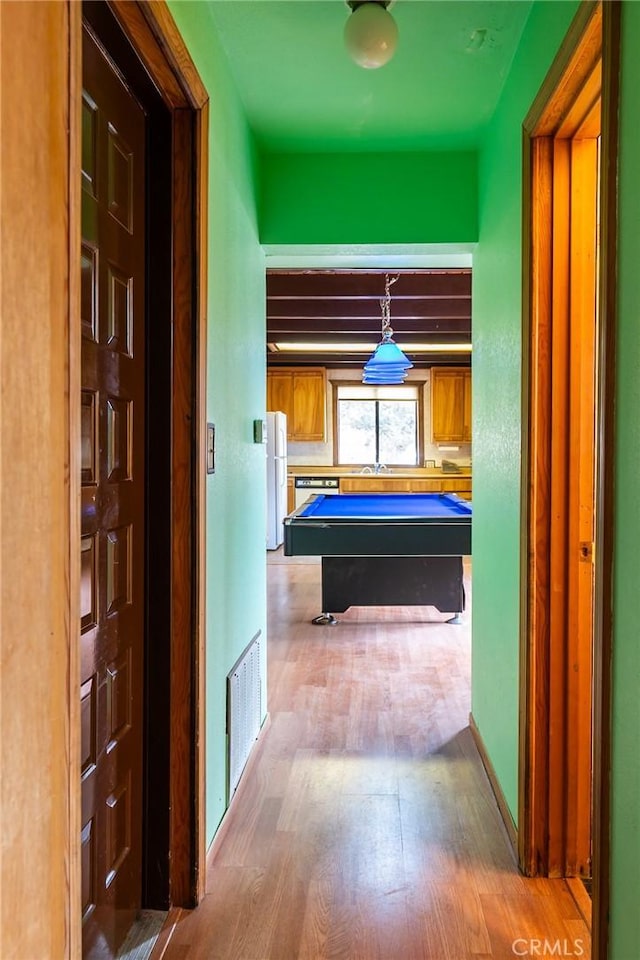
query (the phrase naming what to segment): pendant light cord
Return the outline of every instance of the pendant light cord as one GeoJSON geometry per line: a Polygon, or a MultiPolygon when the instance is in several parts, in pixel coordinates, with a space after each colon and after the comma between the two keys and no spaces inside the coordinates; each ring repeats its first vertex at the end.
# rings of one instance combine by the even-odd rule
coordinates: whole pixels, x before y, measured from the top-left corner
{"type": "Polygon", "coordinates": [[[385,279],[385,297],[380,299],[380,304],[382,311],[382,341],[390,341],[393,335],[393,330],[391,326],[391,317],[390,313],[391,301],[390,286],[399,279],[399,275],[391,279],[386,274],[385,279]]]}

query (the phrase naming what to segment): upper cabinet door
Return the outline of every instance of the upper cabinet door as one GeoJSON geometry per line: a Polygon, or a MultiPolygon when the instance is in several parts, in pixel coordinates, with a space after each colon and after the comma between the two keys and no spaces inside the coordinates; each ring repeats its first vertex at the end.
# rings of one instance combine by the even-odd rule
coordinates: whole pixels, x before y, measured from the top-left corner
{"type": "Polygon", "coordinates": [[[471,442],[471,371],[466,368],[433,368],[431,374],[431,418],[433,442],[471,442]]]}
{"type": "Polygon", "coordinates": [[[324,368],[304,370],[299,370],[294,373],[293,380],[294,420],[291,432],[294,439],[301,441],[324,441],[326,436],[326,384],[324,368]]]}
{"type": "Polygon", "coordinates": [[[292,441],[315,442],[324,442],[326,438],[326,373],[324,368],[283,368],[267,371],[267,411],[282,410],[287,416],[288,439],[292,441]]]}
{"type": "Polygon", "coordinates": [[[464,440],[471,443],[472,429],[472,400],[471,377],[471,370],[467,368],[464,372],[464,401],[463,405],[464,413],[463,419],[464,431],[464,440]]]}
{"type": "Polygon", "coordinates": [[[267,411],[271,412],[282,411],[287,415],[288,429],[291,429],[290,423],[293,417],[293,385],[291,375],[289,371],[269,371],[267,377],[267,411]]]}

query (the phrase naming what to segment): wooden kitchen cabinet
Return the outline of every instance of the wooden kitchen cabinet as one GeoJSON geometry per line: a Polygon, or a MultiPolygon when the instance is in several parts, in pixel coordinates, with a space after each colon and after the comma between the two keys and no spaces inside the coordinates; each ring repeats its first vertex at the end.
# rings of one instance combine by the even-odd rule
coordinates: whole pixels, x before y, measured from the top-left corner
{"type": "Polygon", "coordinates": [[[464,415],[463,419],[465,440],[470,443],[472,432],[472,390],[471,369],[466,369],[464,377],[464,396],[463,403],[464,415]]]}
{"type": "Polygon", "coordinates": [[[457,478],[445,476],[440,479],[433,478],[394,477],[388,474],[383,476],[360,475],[340,478],[340,493],[371,493],[375,492],[398,493],[447,493],[454,492],[464,499],[471,499],[471,488],[472,482],[470,476],[457,478]]]}
{"type": "Polygon", "coordinates": [[[436,492],[447,493],[455,493],[463,499],[471,500],[471,493],[472,483],[471,476],[457,478],[444,475],[441,480],[427,479],[411,479],[411,492],[416,493],[432,493],[436,492]]]}
{"type": "Polygon", "coordinates": [[[279,410],[287,414],[288,439],[292,441],[326,441],[326,372],[324,368],[306,368],[280,368],[267,371],[267,411],[279,410]]]}
{"type": "Polygon", "coordinates": [[[340,493],[353,493],[392,492],[411,492],[411,481],[408,479],[395,479],[384,477],[359,476],[351,478],[341,478],[340,483],[340,493]]]}
{"type": "Polygon", "coordinates": [[[282,411],[287,415],[288,421],[288,429],[291,429],[289,421],[293,408],[293,381],[290,371],[267,371],[267,412],[282,411]]]}
{"type": "Polygon", "coordinates": [[[326,437],[326,373],[324,368],[316,369],[302,369],[293,373],[293,425],[290,439],[310,441],[324,441],[326,437]]]}
{"type": "Polygon", "coordinates": [[[467,368],[431,368],[431,422],[433,442],[471,442],[471,370],[467,368]]]}
{"type": "Polygon", "coordinates": [[[455,493],[464,500],[472,500],[472,482],[470,477],[454,479],[450,477],[442,481],[442,491],[448,493],[455,493]]]}
{"type": "Polygon", "coordinates": [[[441,480],[423,479],[411,480],[411,492],[422,493],[440,493],[443,489],[443,484],[441,480]]]}

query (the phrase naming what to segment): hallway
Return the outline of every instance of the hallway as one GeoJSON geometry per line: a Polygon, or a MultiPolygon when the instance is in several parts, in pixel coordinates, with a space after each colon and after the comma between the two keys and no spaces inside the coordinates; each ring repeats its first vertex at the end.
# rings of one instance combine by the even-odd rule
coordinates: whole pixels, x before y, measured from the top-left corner
{"type": "Polygon", "coordinates": [[[269,724],[245,774],[207,879],[207,896],[196,913],[174,912],[175,927],[157,943],[152,960],[216,960],[476,960],[545,954],[589,957],[589,932],[564,882],[520,877],[491,791],[469,730],[470,608],[459,627],[437,622],[441,615],[429,608],[350,609],[335,628],[317,628],[308,621],[319,612],[320,564],[288,561],[278,554],[269,556],[269,724]]]}

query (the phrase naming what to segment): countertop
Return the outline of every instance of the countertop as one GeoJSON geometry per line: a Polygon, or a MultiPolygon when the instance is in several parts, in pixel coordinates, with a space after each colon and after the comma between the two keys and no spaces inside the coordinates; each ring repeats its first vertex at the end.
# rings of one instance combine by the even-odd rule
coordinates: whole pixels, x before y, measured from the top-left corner
{"type": "Polygon", "coordinates": [[[304,476],[321,477],[366,477],[379,479],[390,478],[422,478],[426,479],[459,478],[470,478],[472,474],[471,468],[461,466],[457,472],[444,471],[440,468],[405,468],[399,467],[377,473],[363,473],[361,468],[351,469],[343,466],[289,465],[288,470],[288,477],[304,476]]]}

